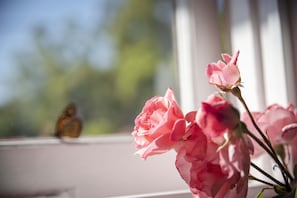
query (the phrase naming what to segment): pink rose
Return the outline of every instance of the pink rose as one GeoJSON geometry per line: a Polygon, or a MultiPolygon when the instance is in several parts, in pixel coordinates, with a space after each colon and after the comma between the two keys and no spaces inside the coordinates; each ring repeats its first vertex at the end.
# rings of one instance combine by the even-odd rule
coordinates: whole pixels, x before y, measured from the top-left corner
{"type": "Polygon", "coordinates": [[[170,89],[168,89],[164,97],[154,97],[147,101],[144,106],[141,113],[136,117],[134,131],[131,133],[134,137],[134,143],[135,147],[139,149],[136,153],[140,155],[144,159],[151,155],[163,153],[169,150],[177,144],[182,138],[185,132],[185,119],[183,114],[179,106],[176,101],[173,91],[170,89]]]}
{"type": "MultiPolygon", "coordinates": [[[[290,105],[286,108],[283,107],[277,104],[269,106],[262,112],[254,112],[252,113],[255,120],[258,125],[264,133],[267,133],[268,138],[271,142],[273,146],[280,144],[284,144],[290,148],[286,150],[295,150],[295,147],[297,147],[297,112],[296,108],[292,105],[290,105]]],[[[247,113],[243,113],[242,119],[246,124],[249,130],[259,137],[258,133],[252,123],[247,113]]],[[[256,143],[254,143],[255,149],[254,157],[261,155],[265,151],[256,143]]],[[[297,153],[287,153],[287,156],[291,158],[296,158],[297,161],[297,153]]]]}
{"type": "Polygon", "coordinates": [[[197,114],[196,119],[196,120],[198,124],[210,137],[214,138],[219,137],[217,138],[223,137],[223,134],[229,131],[231,131],[239,124],[240,120],[239,112],[229,103],[223,98],[221,96],[215,95],[210,95],[206,101],[201,103],[201,106],[197,114]]]}
{"type": "Polygon", "coordinates": [[[213,198],[246,197],[248,186],[248,177],[250,161],[249,152],[249,148],[241,138],[232,137],[227,145],[223,146],[212,141],[203,130],[196,123],[192,123],[187,128],[186,138],[187,137],[177,151],[178,153],[176,159],[176,166],[181,176],[189,186],[194,198],[195,197],[204,198],[213,198]]]}
{"type": "Polygon", "coordinates": [[[235,55],[231,56],[227,54],[222,54],[222,57],[225,62],[224,64],[224,62],[220,60],[216,63],[212,63],[208,65],[206,70],[206,74],[209,79],[209,83],[215,85],[219,88],[224,91],[228,91],[235,87],[239,86],[241,82],[239,69],[237,65],[237,60],[239,55],[239,51],[237,51],[235,55]]]}

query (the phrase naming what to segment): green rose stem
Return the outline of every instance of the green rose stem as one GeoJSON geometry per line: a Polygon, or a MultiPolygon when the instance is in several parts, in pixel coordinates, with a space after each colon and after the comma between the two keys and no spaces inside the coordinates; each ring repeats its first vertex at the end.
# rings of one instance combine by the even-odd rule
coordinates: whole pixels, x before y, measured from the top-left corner
{"type": "Polygon", "coordinates": [[[248,178],[250,179],[248,180],[254,180],[265,184],[272,187],[275,185],[271,183],[264,180],[258,178],[250,174],[249,174],[248,178]]]}
{"type": "MultiPolygon", "coordinates": [[[[265,176],[277,184],[281,186],[285,186],[285,184],[284,184],[279,181],[263,170],[262,169],[252,162],[251,161],[251,166],[253,167],[260,172],[265,176]]],[[[250,179],[254,179],[255,180],[271,186],[272,186],[274,185],[263,180],[257,178],[253,176],[251,177],[250,178],[250,179]]]]}
{"type": "Polygon", "coordinates": [[[279,181],[275,179],[267,173],[263,170],[257,166],[252,162],[251,161],[251,166],[258,170],[260,172],[267,177],[269,177],[271,179],[273,178],[273,181],[278,184],[282,186],[285,186],[288,191],[291,191],[291,188],[286,175],[287,175],[287,169],[284,168],[282,163],[279,161],[277,157],[274,157],[273,153],[268,149],[266,145],[257,138],[254,134],[247,130],[244,132],[246,133],[260,145],[274,160],[274,161],[280,166],[282,175],[286,184],[285,185],[280,182],[279,181]]]}
{"type": "MultiPolygon", "coordinates": [[[[247,130],[245,131],[244,132],[246,133],[260,145],[274,160],[280,167],[281,168],[281,172],[286,183],[286,188],[287,186],[288,190],[290,190],[290,186],[286,175],[289,173],[287,170],[279,160],[276,156],[275,158],[274,155],[261,140],[258,139],[254,134],[247,130]],[[284,170],[285,172],[282,171],[284,170]]],[[[252,164],[252,163],[251,161],[251,165],[255,168],[252,164]]],[[[261,170],[264,171],[260,173],[264,174],[262,173],[265,171],[261,170]]],[[[258,168],[257,170],[259,170],[258,168]]]]}
{"type": "Polygon", "coordinates": [[[293,178],[289,171],[288,171],[280,161],[278,158],[276,153],[267,137],[266,137],[257,124],[254,119],[246,103],[241,94],[239,87],[236,87],[231,90],[231,92],[232,94],[237,97],[244,107],[248,114],[254,126],[259,134],[262,138],[264,140],[265,144],[258,138],[253,134],[247,130],[245,132],[261,146],[273,159],[277,164],[281,170],[282,175],[286,184],[286,187],[288,191],[291,191],[291,189],[290,185],[288,181],[288,176],[292,182],[293,178]]]}

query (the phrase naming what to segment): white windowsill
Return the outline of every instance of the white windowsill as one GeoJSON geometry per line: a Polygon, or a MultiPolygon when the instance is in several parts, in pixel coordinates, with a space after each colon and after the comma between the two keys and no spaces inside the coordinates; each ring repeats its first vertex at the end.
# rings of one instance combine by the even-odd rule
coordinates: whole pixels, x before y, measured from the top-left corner
{"type": "MultiPolygon", "coordinates": [[[[0,140],[0,160],[3,166],[0,169],[0,177],[5,178],[0,185],[0,195],[33,194],[37,192],[48,192],[52,189],[61,190],[71,188],[76,197],[92,197],[127,198],[144,198],[148,197],[163,198],[182,198],[191,197],[191,194],[177,172],[174,166],[175,152],[170,152],[161,156],[152,157],[146,161],[141,160],[138,156],[133,156],[133,147],[132,142],[134,138],[130,135],[126,135],[116,136],[112,135],[110,136],[82,137],[75,139],[68,139],[60,140],[56,138],[34,138],[12,139],[0,140]],[[119,164],[121,165],[124,172],[119,169],[119,164]],[[31,179],[29,183],[27,179],[28,175],[31,179]],[[115,192],[114,186],[118,186],[115,192]],[[61,182],[60,177],[64,178],[61,182]],[[16,181],[12,178],[18,178],[16,181]]],[[[263,187],[256,184],[251,184],[248,193],[248,198],[253,198],[263,187]]],[[[271,197],[273,191],[267,191],[265,197],[271,197]]]]}
{"type": "MultiPolygon", "coordinates": [[[[189,190],[178,190],[174,191],[168,191],[164,192],[148,193],[144,194],[128,195],[123,196],[109,197],[110,198],[151,198],[149,197],[158,198],[190,198],[191,196],[191,194],[189,190]]],[[[264,186],[251,184],[249,188],[247,198],[254,198],[261,190],[264,186]]],[[[273,190],[268,190],[264,192],[263,198],[269,198],[273,196],[274,195],[273,190]]]]}
{"type": "Polygon", "coordinates": [[[60,139],[52,137],[46,137],[26,138],[20,138],[4,139],[0,139],[0,147],[5,146],[33,146],[40,145],[38,146],[47,145],[55,145],[63,143],[76,144],[99,144],[120,143],[128,143],[133,141],[133,137],[130,135],[105,135],[100,136],[84,136],[77,138],[68,138],[60,139]]]}

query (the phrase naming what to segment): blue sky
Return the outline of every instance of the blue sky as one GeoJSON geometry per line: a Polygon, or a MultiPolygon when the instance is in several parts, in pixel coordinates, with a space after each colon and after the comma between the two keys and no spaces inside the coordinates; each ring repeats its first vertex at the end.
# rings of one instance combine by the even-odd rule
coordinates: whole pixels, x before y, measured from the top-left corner
{"type": "Polygon", "coordinates": [[[10,96],[9,85],[11,77],[15,74],[13,67],[14,62],[13,57],[16,51],[23,50],[30,50],[30,42],[32,38],[32,28],[36,27],[39,24],[45,24],[49,29],[54,30],[56,34],[59,34],[59,30],[62,30],[63,26],[68,19],[73,19],[84,27],[86,28],[90,28],[94,25],[96,21],[104,19],[104,8],[103,4],[107,2],[106,0],[86,0],[82,1],[74,0],[21,0],[23,1],[15,0],[0,0],[0,41],[1,45],[0,50],[0,104],[8,100],[10,96]]]}

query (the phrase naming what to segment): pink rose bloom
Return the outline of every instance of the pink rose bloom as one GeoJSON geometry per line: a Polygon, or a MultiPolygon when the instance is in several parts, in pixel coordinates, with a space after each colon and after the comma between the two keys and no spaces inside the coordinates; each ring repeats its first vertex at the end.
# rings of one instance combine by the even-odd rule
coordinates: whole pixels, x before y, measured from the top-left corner
{"type": "Polygon", "coordinates": [[[239,69],[237,65],[237,60],[239,55],[239,51],[237,51],[231,58],[231,56],[227,54],[223,54],[221,55],[224,62],[220,60],[216,63],[212,63],[208,65],[206,70],[206,74],[209,79],[209,83],[215,85],[220,89],[224,91],[228,91],[235,87],[239,86],[241,82],[239,69]]]}
{"type": "Polygon", "coordinates": [[[232,137],[226,146],[223,146],[212,141],[203,130],[195,123],[188,125],[186,139],[177,151],[178,153],[176,159],[176,166],[181,176],[189,186],[194,198],[195,197],[200,198],[219,198],[242,197],[246,197],[248,188],[248,177],[250,161],[249,152],[249,148],[241,138],[232,137]]]}
{"type": "Polygon", "coordinates": [[[239,112],[229,103],[223,98],[221,96],[215,95],[210,95],[206,101],[201,103],[201,106],[197,114],[196,119],[196,120],[198,124],[210,137],[215,138],[221,139],[223,138],[223,134],[227,132],[232,130],[239,124],[240,120],[239,112]]]}
{"type": "MultiPolygon", "coordinates": [[[[292,104],[285,108],[277,104],[273,105],[269,106],[262,112],[252,112],[253,116],[256,122],[263,132],[267,134],[273,146],[280,144],[287,145],[291,150],[297,150],[297,110],[292,104]]],[[[252,123],[247,113],[244,113],[242,117],[243,121],[245,122],[249,130],[259,137],[258,133],[252,123]]],[[[254,158],[265,152],[257,143],[254,143],[255,149],[254,158]]],[[[294,161],[296,161],[297,157],[296,152],[292,153],[287,153],[287,157],[292,158],[296,158],[294,161]]]]}
{"type": "Polygon", "coordinates": [[[180,108],[176,101],[173,91],[170,89],[168,89],[164,97],[154,97],[147,101],[144,106],[141,113],[136,117],[134,131],[131,133],[134,137],[134,143],[135,147],[139,149],[136,153],[140,155],[144,159],[151,155],[163,153],[169,150],[177,144],[182,138],[185,132],[185,119],[183,113],[180,108]]]}

